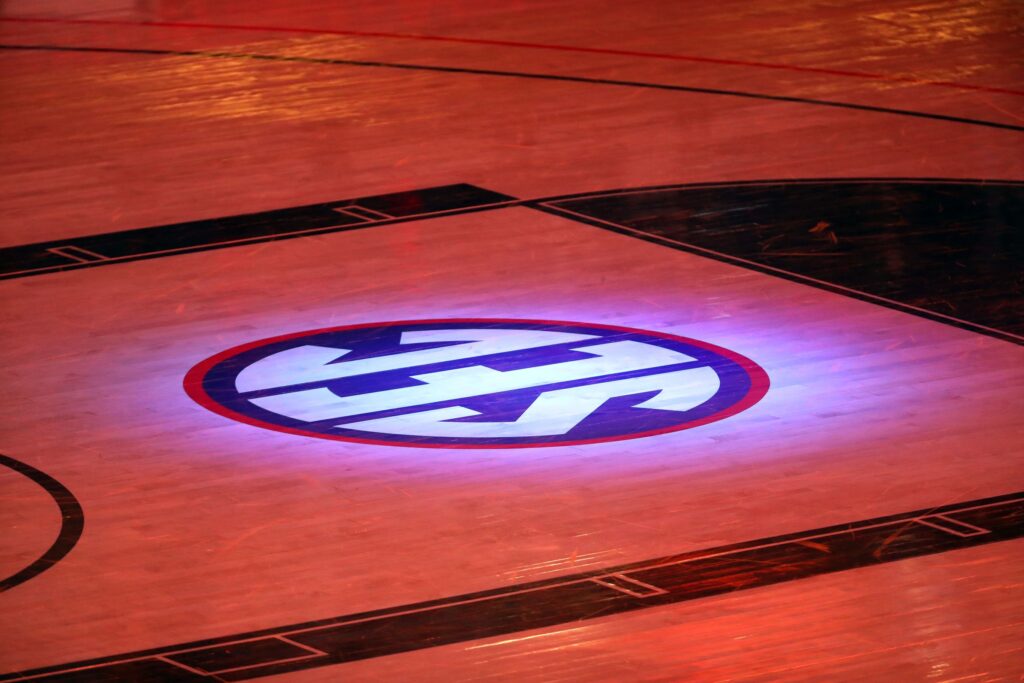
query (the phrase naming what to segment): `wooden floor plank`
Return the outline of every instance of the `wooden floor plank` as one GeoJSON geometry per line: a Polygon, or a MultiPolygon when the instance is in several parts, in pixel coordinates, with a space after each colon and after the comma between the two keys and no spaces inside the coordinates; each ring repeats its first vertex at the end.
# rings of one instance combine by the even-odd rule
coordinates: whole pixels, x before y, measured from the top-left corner
{"type": "MultiPolygon", "coordinates": [[[[493,623],[440,645],[329,666],[316,642],[275,634],[222,650],[174,655],[176,645],[582,575],[606,577],[586,588],[624,601],[662,597],[657,577],[623,570],[633,563],[999,496],[1023,490],[1024,350],[1005,333],[1017,329],[1012,237],[1020,219],[979,200],[976,211],[1005,237],[980,241],[969,264],[992,281],[972,294],[957,284],[961,319],[1002,329],[1001,338],[844,292],[639,237],[689,238],[679,226],[701,210],[678,201],[631,212],[545,212],[532,200],[650,187],[766,181],[788,188],[824,178],[925,179],[1017,184],[1024,179],[1024,78],[1017,68],[1021,12],[1000,2],[791,3],[517,2],[498,7],[479,3],[190,3],[102,0],[31,3],[14,0],[0,11],[0,124],[0,250],[9,278],[0,282],[1,452],[23,466],[0,469],[0,581],[42,558],[46,568],[0,593],[0,674],[54,667],[76,680],[66,663],[113,657],[123,679],[248,677],[245,666],[270,659],[325,665],[279,675],[284,680],[1013,680],[1020,669],[1020,540],[983,543],[984,519],[925,515],[913,532],[954,544],[938,553],[578,621],[493,623]],[[765,398],[727,419],[657,436],[594,444],[512,449],[387,447],[298,436],[230,420],[195,403],[181,387],[186,373],[203,360],[243,343],[327,327],[437,318],[520,318],[621,326],[701,340],[752,359],[772,380],[765,398]],[[409,209],[405,199],[443,188],[476,188],[462,205],[409,209]],[[127,661],[122,654],[152,650],[168,657],[127,661]]],[[[874,221],[851,196],[798,199],[812,239],[848,239],[836,220],[874,221]]],[[[895,247],[860,241],[850,250],[870,292],[900,293],[895,247]],[[870,281],[878,250],[888,259],[870,281]]],[[[768,195],[733,196],[739,231],[770,241],[757,208],[768,195]]],[[[910,204],[895,191],[878,193],[893,232],[910,204]]],[[[905,295],[937,298],[949,291],[924,277],[905,295]]],[[[803,561],[768,558],[782,573],[803,561]]]]}

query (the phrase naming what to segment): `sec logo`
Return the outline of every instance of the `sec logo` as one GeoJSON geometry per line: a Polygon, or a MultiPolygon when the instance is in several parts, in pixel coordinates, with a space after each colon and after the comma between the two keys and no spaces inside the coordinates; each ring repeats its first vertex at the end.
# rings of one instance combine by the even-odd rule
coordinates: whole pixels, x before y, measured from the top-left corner
{"type": "Polygon", "coordinates": [[[668,334],[614,326],[552,321],[491,319],[456,319],[390,322],[321,329],[257,341],[222,352],[195,366],[185,378],[185,389],[193,399],[214,412],[251,425],[306,436],[364,443],[443,448],[510,448],[582,444],[641,437],[699,426],[729,417],[757,403],[770,385],[767,375],[753,360],[709,343],[668,334]]]}

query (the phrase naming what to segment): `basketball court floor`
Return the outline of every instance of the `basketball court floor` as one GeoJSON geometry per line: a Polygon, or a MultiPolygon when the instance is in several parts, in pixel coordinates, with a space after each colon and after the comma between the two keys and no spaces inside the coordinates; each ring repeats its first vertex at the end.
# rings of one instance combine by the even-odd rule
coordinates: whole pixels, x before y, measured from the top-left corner
{"type": "Polygon", "coordinates": [[[390,2],[7,0],[0,4],[0,291],[3,381],[0,393],[0,681],[709,681],[1019,681],[1024,670],[1024,349],[1024,225],[1024,10],[1012,1],[777,2],[390,2]]]}

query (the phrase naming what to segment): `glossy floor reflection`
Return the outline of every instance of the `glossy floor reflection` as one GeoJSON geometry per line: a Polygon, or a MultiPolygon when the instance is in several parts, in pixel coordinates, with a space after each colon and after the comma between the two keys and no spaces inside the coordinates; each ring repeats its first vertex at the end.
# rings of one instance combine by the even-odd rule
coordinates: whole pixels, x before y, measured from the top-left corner
{"type": "MultiPolygon", "coordinates": [[[[0,303],[3,322],[0,465],[0,680],[424,680],[608,681],[1017,680],[1024,659],[1019,642],[1024,368],[1021,355],[1020,190],[1024,175],[1024,78],[1017,62],[1022,13],[1002,2],[897,4],[514,2],[498,8],[458,1],[335,4],[79,1],[9,2],[0,7],[0,200],[0,303]],[[634,330],[651,349],[599,364],[575,338],[553,353],[509,347],[473,361],[459,347],[431,366],[398,360],[368,380],[338,378],[343,363],[400,356],[396,339],[325,362],[320,376],[284,364],[281,386],[238,388],[241,413],[200,402],[188,370],[270,338],[399,321],[468,319],[501,337],[508,319],[634,330]],[[434,401],[364,413],[364,423],[455,408],[432,428],[486,435],[496,422],[525,425],[541,397],[577,391],[576,437],[520,449],[433,442],[422,431],[396,439],[315,439],[284,419],[271,430],[257,400],[315,389],[344,397],[423,385],[434,401]],[[771,379],[767,394],[723,418],[640,438],[604,440],[622,414],[654,425],[662,366],[651,359],[682,337],[750,360],[771,379]],[[491,379],[547,364],[555,373],[574,361],[598,365],[557,385],[466,388],[454,399],[436,389],[447,372],[491,379]],[[610,381],[647,382],[593,410],[579,408],[610,381]]],[[[223,375],[190,375],[216,397],[240,366],[223,375]]]]}

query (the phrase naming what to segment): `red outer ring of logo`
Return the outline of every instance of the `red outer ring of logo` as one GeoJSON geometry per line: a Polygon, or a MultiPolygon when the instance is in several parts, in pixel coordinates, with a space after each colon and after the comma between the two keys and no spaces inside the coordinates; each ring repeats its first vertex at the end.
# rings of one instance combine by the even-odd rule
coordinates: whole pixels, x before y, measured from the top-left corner
{"type": "Polygon", "coordinates": [[[766,372],[752,360],[730,350],[702,341],[686,337],[636,328],[603,324],[548,320],[489,318],[451,318],[396,321],[337,326],[304,331],[254,341],[225,350],[197,364],[186,375],[183,382],[184,390],[194,401],[210,411],[236,421],[265,429],[308,437],[355,443],[399,447],[461,449],[499,449],[573,446],[640,438],[692,428],[724,419],[743,411],[760,401],[768,391],[771,382],[766,372]],[[655,430],[585,440],[519,444],[452,444],[401,442],[315,433],[262,421],[229,409],[212,399],[203,388],[203,380],[211,368],[228,358],[263,345],[324,333],[372,327],[386,327],[419,324],[440,324],[444,323],[510,323],[588,327],[653,336],[694,345],[725,357],[741,366],[749,376],[751,384],[749,391],[741,400],[724,410],[694,421],[655,430]]]}

